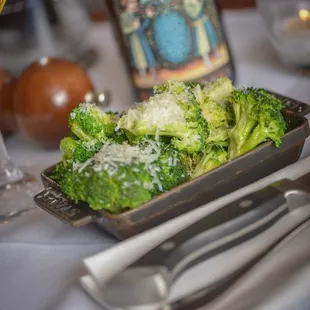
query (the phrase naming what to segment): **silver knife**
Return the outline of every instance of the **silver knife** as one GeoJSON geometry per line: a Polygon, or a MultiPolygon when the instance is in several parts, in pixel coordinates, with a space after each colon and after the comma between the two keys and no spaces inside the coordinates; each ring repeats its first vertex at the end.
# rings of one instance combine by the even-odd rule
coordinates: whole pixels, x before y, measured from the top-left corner
{"type": "Polygon", "coordinates": [[[140,258],[124,270],[108,281],[102,290],[103,298],[107,306],[113,309],[140,310],[153,310],[164,309],[172,286],[179,277],[190,268],[213,256],[225,251],[246,241],[261,233],[271,226],[285,215],[294,210],[305,205],[310,202],[310,173],[294,181],[282,180],[233,202],[215,211],[172,236],[140,258]]]}

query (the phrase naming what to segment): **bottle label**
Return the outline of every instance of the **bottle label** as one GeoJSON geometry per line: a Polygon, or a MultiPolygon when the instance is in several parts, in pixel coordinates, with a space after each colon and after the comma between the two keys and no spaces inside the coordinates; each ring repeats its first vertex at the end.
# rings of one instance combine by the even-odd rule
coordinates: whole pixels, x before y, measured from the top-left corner
{"type": "Polygon", "coordinates": [[[135,86],[140,89],[149,89],[156,85],[172,79],[185,81],[202,80],[221,69],[223,75],[227,75],[225,70],[229,70],[230,57],[227,46],[223,36],[223,31],[214,0],[114,0],[114,5],[120,21],[121,30],[130,55],[130,64],[135,86]]]}

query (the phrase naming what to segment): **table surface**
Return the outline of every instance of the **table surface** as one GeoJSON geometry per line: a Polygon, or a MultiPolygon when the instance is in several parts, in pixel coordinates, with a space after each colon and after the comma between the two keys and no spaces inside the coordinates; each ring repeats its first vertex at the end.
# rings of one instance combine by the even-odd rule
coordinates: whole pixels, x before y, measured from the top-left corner
{"type": "MultiPolygon", "coordinates": [[[[116,241],[94,226],[88,226],[84,228],[74,228],[59,221],[38,209],[21,218],[7,225],[0,226],[0,290],[1,310],[18,310],[22,309],[37,310],[81,310],[100,309],[98,305],[89,298],[79,284],[79,277],[85,273],[82,263],[82,259],[99,252],[113,245],[116,241]]],[[[237,86],[250,86],[263,87],[304,102],[310,104],[310,96],[309,77],[301,76],[285,68],[279,61],[268,41],[265,29],[259,16],[255,10],[238,10],[224,13],[224,18],[237,70],[237,86]]],[[[94,26],[89,36],[89,40],[101,53],[102,57],[90,73],[97,89],[108,89],[112,91],[113,100],[111,106],[111,110],[123,110],[132,103],[132,94],[119,53],[115,44],[110,43],[113,39],[110,26],[106,24],[94,26]]],[[[27,143],[18,135],[7,139],[8,150],[13,160],[37,175],[41,169],[58,161],[61,157],[59,150],[42,150],[27,143]]],[[[305,145],[302,156],[310,156],[310,140],[305,145]]]]}

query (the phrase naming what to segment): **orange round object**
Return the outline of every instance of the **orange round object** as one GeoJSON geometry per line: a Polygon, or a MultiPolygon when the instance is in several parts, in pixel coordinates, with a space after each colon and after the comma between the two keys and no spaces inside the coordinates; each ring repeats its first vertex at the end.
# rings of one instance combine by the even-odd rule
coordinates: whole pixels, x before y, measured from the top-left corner
{"type": "Polygon", "coordinates": [[[5,136],[12,133],[17,130],[17,126],[16,121],[14,116],[13,103],[13,97],[14,89],[16,81],[10,74],[10,73],[4,70],[0,70],[0,129],[3,135],[5,136]]]}
{"type": "Polygon", "coordinates": [[[29,66],[21,75],[18,79],[14,95],[14,108],[19,130],[29,139],[33,142],[41,146],[49,148],[58,147],[61,139],[65,136],[69,134],[68,119],[70,113],[72,109],[84,101],[85,94],[93,90],[93,85],[88,75],[79,65],[67,60],[59,59],[55,59],[44,57],[37,62],[29,66]]]}

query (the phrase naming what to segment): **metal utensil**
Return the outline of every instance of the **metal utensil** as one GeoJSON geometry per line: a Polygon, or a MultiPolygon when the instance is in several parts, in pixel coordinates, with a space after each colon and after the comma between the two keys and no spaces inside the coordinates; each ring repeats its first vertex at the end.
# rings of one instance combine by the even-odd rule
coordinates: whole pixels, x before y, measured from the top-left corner
{"type": "Polygon", "coordinates": [[[272,243],[265,248],[246,263],[224,278],[220,280],[214,282],[211,286],[209,285],[204,286],[202,289],[193,292],[180,298],[165,306],[163,310],[198,310],[207,309],[208,304],[225,292],[241,278],[254,267],[271,252],[281,243],[286,239],[289,239],[294,232],[299,228],[305,224],[310,221],[310,215],[294,225],[284,234],[275,239],[272,243]]]}
{"type": "Polygon", "coordinates": [[[293,182],[288,180],[283,180],[240,199],[214,212],[171,237],[139,259],[123,271],[106,283],[103,292],[103,297],[107,305],[119,309],[141,310],[162,309],[166,303],[171,286],[185,271],[197,264],[215,255],[234,247],[266,230],[287,213],[307,204],[310,200],[310,173],[293,182]]]}

